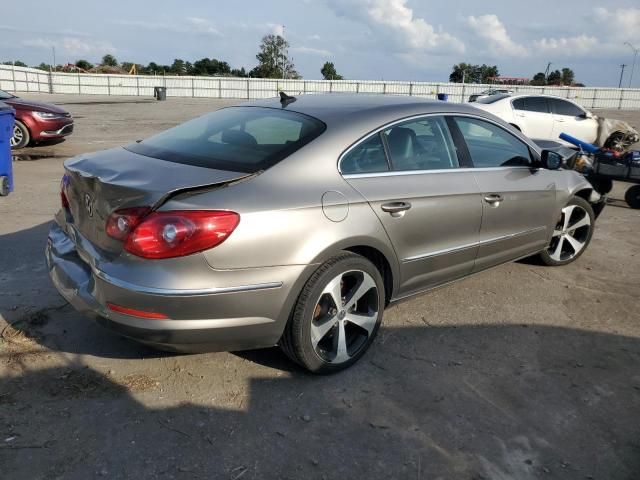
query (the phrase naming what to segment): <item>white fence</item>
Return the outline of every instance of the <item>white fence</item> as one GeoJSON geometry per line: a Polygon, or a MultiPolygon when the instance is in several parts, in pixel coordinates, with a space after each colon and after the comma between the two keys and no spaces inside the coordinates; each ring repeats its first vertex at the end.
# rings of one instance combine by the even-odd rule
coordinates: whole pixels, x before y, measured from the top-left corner
{"type": "MultiPolygon", "coordinates": [[[[488,85],[426,82],[333,80],[288,80],[218,77],[119,75],[44,72],[37,69],[0,65],[0,89],[16,92],[33,92],[74,94],[152,96],[154,86],[167,87],[167,95],[171,97],[200,97],[234,99],[256,99],[276,96],[281,90],[290,94],[311,93],[350,93],[395,94],[434,98],[440,93],[448,93],[450,101],[460,103],[468,100],[469,96],[492,86],[488,85]]],[[[531,93],[555,95],[573,100],[586,108],[640,109],[640,89],[512,86],[510,88],[518,93],[531,93]]]]}

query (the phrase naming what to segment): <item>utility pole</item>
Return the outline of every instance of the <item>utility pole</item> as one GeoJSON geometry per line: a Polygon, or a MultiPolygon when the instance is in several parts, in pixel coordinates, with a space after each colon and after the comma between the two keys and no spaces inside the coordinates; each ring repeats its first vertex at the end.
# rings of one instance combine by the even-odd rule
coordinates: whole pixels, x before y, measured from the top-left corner
{"type": "Polygon", "coordinates": [[[282,78],[284,81],[285,77],[285,66],[286,58],[285,41],[286,43],[285,36],[285,27],[286,26],[282,25],[282,37],[283,41],[282,50],[282,78]]]}
{"type": "Polygon", "coordinates": [[[629,82],[629,88],[633,87],[632,86],[632,83],[635,67],[637,56],[640,50],[640,48],[636,48],[635,46],[628,42],[625,42],[625,45],[627,45],[633,50],[634,54],[629,82]]]}
{"type": "Polygon", "coordinates": [[[53,63],[52,67],[55,72],[56,69],[56,55],[55,46],[52,46],[53,63]]]}
{"type": "Polygon", "coordinates": [[[627,65],[625,64],[621,64],[620,67],[621,67],[621,71],[619,83],[619,87],[617,88],[621,88],[624,71],[624,70],[627,65]]]}

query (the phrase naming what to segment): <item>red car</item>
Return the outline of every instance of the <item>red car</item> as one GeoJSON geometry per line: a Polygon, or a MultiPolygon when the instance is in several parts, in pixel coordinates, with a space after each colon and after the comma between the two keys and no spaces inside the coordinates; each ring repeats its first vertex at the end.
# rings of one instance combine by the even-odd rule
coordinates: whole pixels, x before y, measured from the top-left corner
{"type": "Polygon", "coordinates": [[[10,141],[12,149],[23,148],[30,144],[52,139],[59,139],[73,133],[74,123],[70,113],[59,107],[51,104],[23,99],[15,96],[4,91],[0,90],[0,101],[12,106],[16,111],[16,120],[13,135],[10,141]]]}

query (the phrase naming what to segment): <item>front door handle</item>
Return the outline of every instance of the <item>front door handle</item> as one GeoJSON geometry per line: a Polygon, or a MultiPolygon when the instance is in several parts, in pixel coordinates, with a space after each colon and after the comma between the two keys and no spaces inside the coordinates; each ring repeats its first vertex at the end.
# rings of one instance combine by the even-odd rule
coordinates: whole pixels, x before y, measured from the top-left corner
{"type": "Polygon", "coordinates": [[[402,201],[393,202],[382,205],[381,208],[384,212],[389,213],[394,217],[398,217],[403,216],[405,211],[409,210],[411,207],[411,203],[402,201]]]}
{"type": "Polygon", "coordinates": [[[484,201],[489,204],[493,207],[497,207],[504,199],[503,195],[497,194],[488,194],[484,196],[484,201]]]}

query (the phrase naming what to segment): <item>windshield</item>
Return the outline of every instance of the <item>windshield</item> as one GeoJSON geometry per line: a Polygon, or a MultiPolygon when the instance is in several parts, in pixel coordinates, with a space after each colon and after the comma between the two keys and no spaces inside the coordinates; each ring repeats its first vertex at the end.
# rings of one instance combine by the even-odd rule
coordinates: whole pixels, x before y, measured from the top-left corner
{"type": "Polygon", "coordinates": [[[230,171],[253,173],[271,167],[320,135],[326,128],[323,122],[306,115],[279,109],[256,107],[231,107],[221,109],[168,130],[141,142],[129,145],[124,148],[135,153],[178,163],[230,171]]]}
{"type": "Polygon", "coordinates": [[[8,99],[16,97],[15,96],[6,92],[2,90],[0,90],[0,100],[4,100],[8,99]]]}
{"type": "Polygon", "coordinates": [[[505,94],[497,94],[482,98],[477,100],[477,103],[487,104],[491,104],[508,97],[511,95],[505,94]]]}

